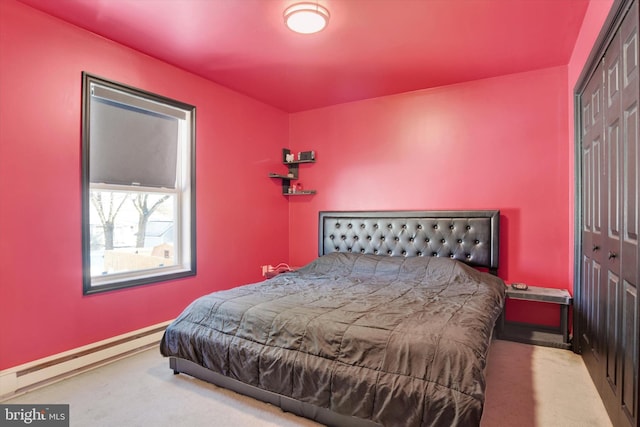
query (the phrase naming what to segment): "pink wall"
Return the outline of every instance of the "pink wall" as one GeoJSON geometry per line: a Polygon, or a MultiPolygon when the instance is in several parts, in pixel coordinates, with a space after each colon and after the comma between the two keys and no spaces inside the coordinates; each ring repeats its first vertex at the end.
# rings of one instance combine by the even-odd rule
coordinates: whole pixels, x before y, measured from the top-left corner
{"type": "MultiPolygon", "coordinates": [[[[600,31],[613,4],[613,0],[599,0],[597,1],[591,1],[584,18],[582,27],[575,44],[573,53],[568,65],[568,71],[569,91],[568,96],[569,116],[569,120],[573,120],[575,114],[574,109],[574,90],[582,71],[586,65],[589,55],[594,46],[600,31]]],[[[572,224],[575,216],[575,187],[574,183],[575,171],[575,135],[573,123],[571,123],[569,129],[569,144],[567,146],[570,158],[570,166],[568,170],[570,183],[570,220],[572,224]]],[[[568,255],[572,266],[574,262],[573,244],[568,255]]],[[[574,228],[570,229],[570,241],[574,242],[574,228]]]]}
{"type": "MultiPolygon", "coordinates": [[[[592,1],[569,68],[556,68],[358,102],[289,115],[200,78],[45,15],[12,0],[0,0],[0,370],[170,319],[194,298],[208,292],[260,279],[258,265],[288,260],[292,265],[304,264],[316,256],[318,210],[375,209],[501,209],[503,231],[500,275],[507,280],[571,289],[573,242],[573,175],[572,102],[566,101],[612,1],[592,1]],[[197,105],[197,201],[198,275],[192,278],[86,297],[82,295],[80,240],[80,74],[82,70],[197,105]],[[267,172],[281,170],[280,148],[288,145],[297,150],[315,149],[319,162],[301,167],[301,181],[319,194],[288,199],[281,196],[278,181],[266,179],[267,172]],[[231,236],[230,224],[238,225],[231,236]]],[[[537,306],[535,316],[551,319],[557,312],[537,306]]]]}
{"type": "MultiPolygon", "coordinates": [[[[291,115],[290,144],[297,149],[316,149],[319,161],[302,172],[307,186],[318,189],[317,196],[294,199],[290,206],[290,258],[293,265],[305,264],[316,255],[315,229],[319,210],[378,209],[500,209],[502,223],[500,276],[508,282],[521,281],[534,285],[567,289],[573,293],[574,231],[574,174],[573,89],[614,0],[599,0],[590,2],[569,66],[508,76],[341,105],[291,115]]],[[[507,317],[512,320],[558,325],[558,310],[550,305],[510,301],[507,317]]]]}
{"type": "Polygon", "coordinates": [[[261,279],[258,265],[279,262],[287,257],[287,203],[266,174],[279,166],[280,149],[287,144],[288,116],[283,112],[70,25],[11,0],[1,0],[0,6],[0,266],[0,370],[174,318],[195,297],[211,291],[261,279]],[[81,275],[80,136],[81,74],[82,70],[195,105],[197,109],[197,241],[198,275],[192,278],[83,297],[81,275]]]}
{"type": "MultiPolygon", "coordinates": [[[[507,282],[522,281],[534,285],[573,290],[574,182],[573,88],[612,4],[613,0],[598,0],[590,3],[576,46],[568,66],[478,81],[346,104],[290,115],[290,142],[296,150],[316,149],[318,162],[303,169],[301,175],[306,187],[318,189],[317,196],[291,199],[290,207],[290,260],[293,265],[305,264],[317,254],[317,213],[321,210],[400,209],[501,209],[501,275],[507,282]]],[[[508,319],[558,325],[558,309],[549,305],[511,301],[508,307],[508,319]]]]}
{"type": "Polygon", "coordinates": [[[570,289],[569,239],[568,182],[569,153],[566,148],[569,122],[566,102],[567,84],[565,66],[340,105],[291,115],[290,124],[290,144],[297,149],[316,149],[318,162],[301,171],[301,181],[319,191],[314,197],[296,198],[290,204],[290,257],[293,264],[304,264],[316,256],[317,216],[319,210],[446,209],[501,209],[501,253],[499,274],[507,281],[522,281],[534,285],[570,289]]]}

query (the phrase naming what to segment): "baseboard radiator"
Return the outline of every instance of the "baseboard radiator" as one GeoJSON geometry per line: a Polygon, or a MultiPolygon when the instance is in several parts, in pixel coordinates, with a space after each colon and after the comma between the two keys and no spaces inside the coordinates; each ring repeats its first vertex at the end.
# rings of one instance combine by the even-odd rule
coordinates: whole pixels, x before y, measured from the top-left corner
{"type": "Polygon", "coordinates": [[[0,402],[69,377],[123,358],[158,345],[166,328],[172,321],[161,323],[95,343],[4,370],[0,371],[0,402]]]}

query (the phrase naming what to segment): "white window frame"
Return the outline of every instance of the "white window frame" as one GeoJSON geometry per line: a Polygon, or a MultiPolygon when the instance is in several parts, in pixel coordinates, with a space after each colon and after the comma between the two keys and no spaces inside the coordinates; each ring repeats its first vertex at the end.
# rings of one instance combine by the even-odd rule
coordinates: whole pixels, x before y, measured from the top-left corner
{"type": "Polygon", "coordinates": [[[83,105],[82,111],[82,220],[83,293],[89,294],[171,280],[196,274],[195,195],[195,107],[184,103],[102,78],[83,71],[82,76],[83,105]],[[94,88],[99,88],[104,93],[112,93],[119,103],[128,106],[127,99],[134,100],[132,97],[149,106],[149,112],[175,111],[180,118],[178,126],[176,181],[175,188],[144,186],[137,183],[125,184],[109,182],[91,182],[91,98],[94,88]],[[91,268],[90,195],[92,190],[137,193],[154,193],[171,194],[174,198],[174,261],[173,265],[92,276],[91,268]]]}

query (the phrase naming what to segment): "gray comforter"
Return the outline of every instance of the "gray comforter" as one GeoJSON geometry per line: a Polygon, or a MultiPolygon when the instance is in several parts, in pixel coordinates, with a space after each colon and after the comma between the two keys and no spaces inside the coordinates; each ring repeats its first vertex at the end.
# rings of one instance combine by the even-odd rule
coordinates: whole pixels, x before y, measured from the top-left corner
{"type": "Polygon", "coordinates": [[[209,369],[251,385],[340,413],[373,421],[388,426],[478,426],[482,414],[485,385],[484,370],[494,324],[503,306],[505,285],[500,279],[449,259],[420,257],[404,258],[337,253],[323,256],[296,272],[282,274],[266,281],[210,294],[197,299],[167,328],[161,344],[161,354],[191,360],[209,369]]]}

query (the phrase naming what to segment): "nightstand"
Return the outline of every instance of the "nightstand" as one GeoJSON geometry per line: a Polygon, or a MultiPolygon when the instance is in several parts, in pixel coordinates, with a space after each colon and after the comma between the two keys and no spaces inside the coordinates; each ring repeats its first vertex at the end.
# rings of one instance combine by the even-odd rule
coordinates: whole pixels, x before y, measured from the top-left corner
{"type": "Polygon", "coordinates": [[[514,289],[509,286],[506,290],[506,295],[507,299],[513,299],[529,301],[535,301],[560,305],[560,327],[556,328],[540,325],[516,322],[506,322],[506,301],[504,310],[499,321],[498,338],[508,340],[538,345],[567,349],[571,348],[569,329],[569,307],[572,303],[572,298],[567,290],[529,286],[527,290],[518,290],[514,289]]]}

